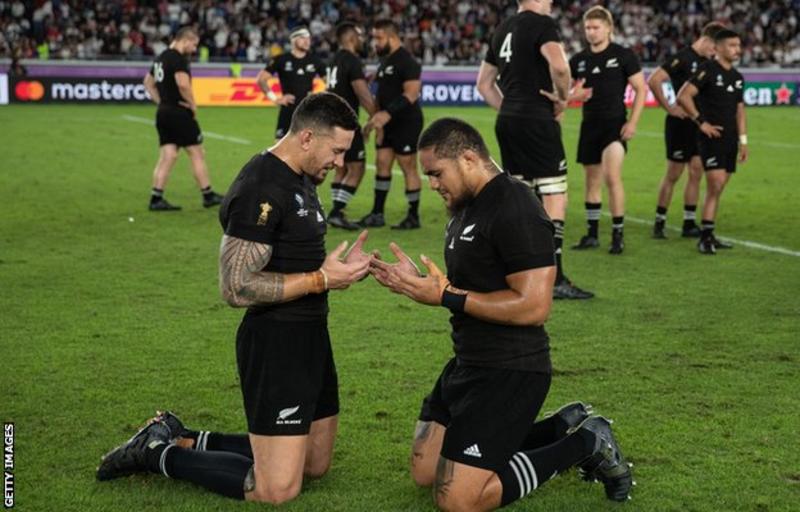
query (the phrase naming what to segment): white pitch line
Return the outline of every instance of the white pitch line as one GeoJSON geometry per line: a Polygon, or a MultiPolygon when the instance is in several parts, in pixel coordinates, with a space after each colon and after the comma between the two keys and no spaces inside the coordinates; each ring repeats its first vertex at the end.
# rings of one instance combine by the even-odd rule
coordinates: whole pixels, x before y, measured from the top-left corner
{"type": "MultiPolygon", "coordinates": [[[[800,251],[797,251],[782,247],[768,245],[753,241],[736,239],[726,236],[720,236],[719,238],[747,247],[754,249],[796,257],[800,257],[800,251]]],[[[633,223],[645,225],[652,225],[654,221],[650,221],[626,215],[625,218],[626,223],[629,219],[633,223]]],[[[667,229],[676,232],[682,231],[678,228],[667,226],[667,229]]],[[[607,217],[611,215],[605,212],[602,214],[607,217]]]]}
{"type": "MultiPolygon", "coordinates": [[[[781,247],[767,245],[752,241],[745,240],[741,240],[725,236],[720,237],[737,244],[754,249],[796,257],[800,257],[800,251],[796,251],[781,247]]],[[[218,139],[245,145],[249,145],[253,143],[246,139],[223,135],[212,132],[202,132],[208,137],[218,139]]],[[[128,121],[151,125],[154,124],[152,120],[137,116],[123,115],[122,118],[128,121]]],[[[625,219],[635,223],[648,225],[652,222],[634,217],[626,216],[625,219]]],[[[403,174],[401,170],[393,169],[392,174],[401,176],[403,174]]],[[[375,164],[366,164],[367,169],[375,169],[375,164]]],[[[667,228],[673,231],[680,231],[679,229],[672,227],[667,228]]],[[[786,145],[789,147],[795,147],[800,148],[800,145],[786,145]]],[[[637,132],[641,134],[647,133],[650,134],[656,134],[653,132],[637,132]]],[[[604,213],[605,217],[610,214],[604,213]]],[[[655,135],[661,136],[659,133],[655,135]]]]}
{"type": "MultiPolygon", "coordinates": [[[[206,131],[202,131],[204,137],[221,140],[243,145],[251,145],[253,142],[247,139],[219,134],[215,132],[206,131]]],[[[136,116],[126,115],[122,115],[122,118],[131,122],[135,122],[143,124],[154,125],[154,122],[150,119],[136,116]]]]}

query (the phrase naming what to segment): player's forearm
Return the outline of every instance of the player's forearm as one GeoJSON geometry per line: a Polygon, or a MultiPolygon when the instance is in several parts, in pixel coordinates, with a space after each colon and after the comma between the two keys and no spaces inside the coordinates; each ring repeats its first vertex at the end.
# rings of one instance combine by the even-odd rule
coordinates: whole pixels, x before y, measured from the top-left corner
{"type": "Polygon", "coordinates": [[[536,325],[543,325],[549,315],[552,299],[552,285],[550,295],[542,294],[538,301],[535,296],[527,296],[513,290],[504,290],[486,293],[468,292],[464,308],[464,312],[474,317],[485,321],[507,325],[529,326],[536,325]]]}
{"type": "Polygon", "coordinates": [[[477,87],[479,91],[488,105],[495,110],[499,110],[502,104],[503,97],[496,84],[492,83],[487,85],[482,84],[477,87]]]}
{"type": "Polygon", "coordinates": [[[568,66],[552,66],[551,64],[550,69],[551,75],[555,91],[559,98],[563,101],[567,100],[569,96],[569,88],[571,80],[570,70],[568,66]]]}
{"type": "Polygon", "coordinates": [[[737,117],[736,115],[738,135],[741,136],[747,134],[747,126],[745,110],[744,105],[740,103],[737,108],[737,117]]]}
{"type": "Polygon", "coordinates": [[[220,282],[222,295],[226,302],[233,307],[243,307],[281,303],[295,300],[311,293],[320,293],[324,291],[324,278],[320,271],[312,272],[287,274],[271,272],[260,272],[240,275],[236,278],[220,282]]]}
{"type": "Polygon", "coordinates": [[[700,114],[695,104],[694,100],[692,96],[686,89],[686,85],[683,86],[677,97],[676,101],[680,107],[684,110],[690,119],[694,119],[700,114]]]}
{"type": "Polygon", "coordinates": [[[219,282],[221,294],[227,303],[234,307],[243,307],[262,304],[271,304],[291,301],[311,293],[322,293],[327,287],[325,275],[321,271],[289,274],[261,271],[269,262],[273,252],[272,246],[225,235],[222,241],[220,253],[220,269],[219,282]]]}
{"type": "Polygon", "coordinates": [[[190,105],[193,110],[196,106],[193,95],[193,91],[190,83],[187,85],[179,85],[178,88],[180,94],[184,101],[190,105]]]}
{"type": "Polygon", "coordinates": [[[145,84],[145,88],[151,99],[156,105],[159,105],[161,100],[160,101],[160,96],[156,87],[145,84]]]}
{"type": "Polygon", "coordinates": [[[642,85],[642,86],[636,89],[633,103],[630,116],[629,121],[634,124],[638,124],[644,109],[646,100],[647,90],[646,86],[642,85]]]}
{"type": "Polygon", "coordinates": [[[369,116],[371,116],[378,111],[376,103],[370,92],[362,93],[356,90],[356,94],[360,104],[365,110],[369,116]]]}
{"type": "Polygon", "coordinates": [[[648,82],[648,85],[653,94],[654,97],[660,106],[665,110],[669,112],[670,106],[669,102],[666,96],[663,91],[663,83],[667,80],[661,79],[655,79],[655,73],[648,82]]]}

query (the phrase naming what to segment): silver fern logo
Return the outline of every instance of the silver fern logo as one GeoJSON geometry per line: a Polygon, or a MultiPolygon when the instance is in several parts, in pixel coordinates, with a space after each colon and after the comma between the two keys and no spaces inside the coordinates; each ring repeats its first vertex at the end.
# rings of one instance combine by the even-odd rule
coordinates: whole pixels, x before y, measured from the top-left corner
{"type": "Polygon", "coordinates": [[[468,235],[473,231],[476,225],[477,224],[472,224],[464,228],[460,237],[459,236],[460,240],[470,242],[474,240],[474,234],[470,236],[466,236],[468,235]]]}
{"type": "Polygon", "coordinates": [[[278,416],[276,420],[276,425],[281,425],[298,424],[302,423],[302,419],[287,419],[289,418],[299,411],[300,407],[299,405],[297,406],[283,409],[279,411],[278,416]]]}

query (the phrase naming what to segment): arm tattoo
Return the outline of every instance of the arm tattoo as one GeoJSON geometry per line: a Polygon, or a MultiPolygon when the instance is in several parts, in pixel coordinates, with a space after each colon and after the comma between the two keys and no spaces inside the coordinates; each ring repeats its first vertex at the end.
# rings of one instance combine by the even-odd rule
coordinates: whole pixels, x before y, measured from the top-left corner
{"type": "Polygon", "coordinates": [[[453,480],[454,466],[454,462],[443,457],[440,457],[437,464],[436,475],[434,486],[434,491],[437,501],[440,502],[448,496],[453,480]]]}
{"type": "Polygon", "coordinates": [[[256,486],[256,482],[254,472],[254,466],[251,466],[246,474],[245,479],[243,485],[244,492],[246,493],[254,491],[256,486]]]}
{"type": "Polygon", "coordinates": [[[280,273],[268,272],[261,272],[270,260],[273,252],[272,246],[224,235],[222,241],[220,251],[220,267],[219,276],[221,293],[226,302],[235,307],[241,307],[259,304],[269,304],[283,301],[284,292],[284,275],[280,273]]]}

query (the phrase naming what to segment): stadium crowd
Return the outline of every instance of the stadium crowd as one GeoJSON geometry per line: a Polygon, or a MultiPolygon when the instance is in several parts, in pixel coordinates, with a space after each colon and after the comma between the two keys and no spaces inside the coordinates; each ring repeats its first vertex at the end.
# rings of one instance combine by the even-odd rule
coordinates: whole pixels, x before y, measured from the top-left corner
{"type": "MultiPolygon", "coordinates": [[[[175,31],[183,25],[194,24],[201,33],[201,58],[224,61],[257,62],[284,51],[290,29],[299,24],[308,24],[314,37],[315,51],[324,58],[331,54],[334,44],[333,29],[338,21],[351,19],[369,26],[375,18],[390,17],[404,28],[407,46],[425,64],[476,64],[480,62],[492,29],[502,17],[515,10],[515,2],[505,0],[280,0],[177,1],[157,0],[0,0],[0,56],[26,58],[92,59],[104,58],[148,59],[164,50],[175,31]]],[[[644,62],[660,62],[698,34],[700,27],[711,19],[723,21],[743,36],[742,66],[800,66],[800,0],[682,0],[636,1],[555,0],[553,15],[560,23],[569,54],[575,54],[583,45],[581,15],[592,4],[604,4],[613,12],[619,28],[616,41],[633,48],[644,62]]]]}

